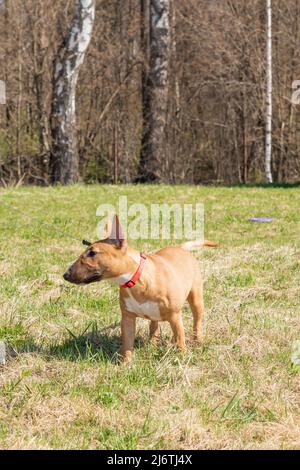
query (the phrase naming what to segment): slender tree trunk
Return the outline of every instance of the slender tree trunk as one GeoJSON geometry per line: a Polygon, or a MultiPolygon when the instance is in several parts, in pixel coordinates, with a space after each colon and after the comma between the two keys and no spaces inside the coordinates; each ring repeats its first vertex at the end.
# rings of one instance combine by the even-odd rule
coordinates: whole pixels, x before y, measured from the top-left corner
{"type": "Polygon", "coordinates": [[[146,35],[149,29],[149,62],[144,66],[143,79],[143,124],[141,154],[139,170],[138,181],[143,182],[157,182],[162,181],[163,177],[162,169],[166,151],[165,140],[165,128],[167,112],[169,79],[170,35],[170,26],[169,19],[170,9],[169,0],[141,0],[142,22],[143,22],[142,33],[142,40],[146,59],[148,51],[146,35]],[[147,20],[149,17],[149,28],[147,26],[147,20]]]}
{"type": "Polygon", "coordinates": [[[265,177],[267,183],[272,183],[273,181],[271,165],[272,159],[272,91],[273,93],[272,84],[272,0],[267,0],[267,85],[266,108],[266,131],[265,154],[265,177]]]}
{"type": "Polygon", "coordinates": [[[243,112],[242,110],[243,118],[242,117],[243,126],[242,124],[243,130],[243,183],[247,185],[248,177],[248,139],[247,130],[248,132],[247,125],[247,110],[246,95],[247,97],[246,90],[246,86],[244,86],[243,93],[242,92],[243,106],[243,112]]]}
{"type": "Polygon", "coordinates": [[[76,0],[75,7],[75,14],[67,37],[60,49],[54,62],[52,107],[51,120],[52,147],[50,160],[51,174],[51,179],[53,183],[59,182],[63,184],[71,184],[77,181],[78,177],[78,158],[76,132],[76,118],[75,109],[76,87],[80,68],[84,60],[85,54],[91,39],[95,15],[95,0],[76,0]]]}
{"type": "Polygon", "coordinates": [[[21,120],[22,100],[23,96],[22,75],[22,34],[22,19],[20,18],[19,28],[18,49],[18,89],[17,112],[17,118],[16,141],[16,147],[17,165],[17,169],[18,181],[20,181],[22,175],[21,174],[21,127],[22,129],[21,120]]]}
{"type": "Polygon", "coordinates": [[[170,78],[169,93],[169,106],[168,119],[170,119],[172,124],[168,128],[168,153],[165,167],[168,174],[168,181],[173,183],[176,179],[176,169],[178,162],[179,153],[178,151],[181,126],[180,99],[180,89],[178,75],[178,58],[177,47],[176,24],[176,11],[175,0],[170,0],[171,41],[170,72],[170,76],[172,76],[172,82],[170,78]]]}

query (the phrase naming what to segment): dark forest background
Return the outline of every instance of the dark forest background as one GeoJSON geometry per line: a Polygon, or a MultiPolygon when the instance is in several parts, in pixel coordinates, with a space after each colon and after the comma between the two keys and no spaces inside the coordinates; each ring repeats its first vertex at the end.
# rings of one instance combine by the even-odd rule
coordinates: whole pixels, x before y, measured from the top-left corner
{"type": "MultiPolygon", "coordinates": [[[[266,9],[264,0],[171,0],[169,6],[170,36],[167,108],[159,159],[156,163],[160,168],[158,180],[167,183],[261,183],[264,179],[264,169],[266,54],[266,9]]],[[[145,47],[145,24],[143,16],[144,3],[139,0],[96,0],[96,14],[92,38],[79,77],[76,98],[76,126],[79,163],[79,180],[86,182],[129,183],[137,181],[140,163],[143,119],[143,74],[147,73],[147,51],[145,47]]],[[[60,46],[67,34],[74,10],[74,0],[8,0],[0,5],[0,79],[6,82],[7,104],[0,106],[0,186],[15,183],[48,184],[51,180],[49,167],[52,147],[51,130],[51,104],[53,89],[53,65],[60,46]]],[[[294,182],[300,179],[300,107],[291,103],[293,81],[300,78],[300,0],[273,0],[273,174],[275,182],[294,182]]]]}

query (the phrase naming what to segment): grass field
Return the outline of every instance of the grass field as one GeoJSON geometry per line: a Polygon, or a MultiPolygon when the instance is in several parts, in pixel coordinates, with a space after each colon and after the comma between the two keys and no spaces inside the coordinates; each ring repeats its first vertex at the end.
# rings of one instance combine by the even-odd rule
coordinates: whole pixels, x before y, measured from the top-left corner
{"type": "MultiPolygon", "coordinates": [[[[0,336],[17,352],[0,371],[0,447],[29,449],[46,448],[79,449],[300,449],[300,369],[290,361],[293,343],[300,338],[300,188],[250,188],[95,186],[63,188],[24,188],[0,190],[0,336]],[[206,330],[203,347],[197,349],[190,345],[184,355],[173,349],[168,325],[163,325],[159,347],[150,346],[147,341],[148,321],[139,320],[134,364],[130,369],[117,365],[116,358],[120,339],[118,288],[105,283],[76,288],[61,280],[65,268],[82,250],[80,243],[67,237],[63,232],[79,238],[95,239],[96,207],[103,202],[116,203],[120,195],[127,195],[130,203],[205,202],[205,237],[222,243],[221,248],[201,250],[197,255],[202,266],[205,280],[206,330]],[[277,218],[272,224],[250,224],[249,217],[266,215],[277,218]]],[[[147,251],[162,245],[166,242],[140,241],[137,246],[147,251]]],[[[187,335],[191,333],[191,312],[185,308],[184,319],[187,335]]]]}

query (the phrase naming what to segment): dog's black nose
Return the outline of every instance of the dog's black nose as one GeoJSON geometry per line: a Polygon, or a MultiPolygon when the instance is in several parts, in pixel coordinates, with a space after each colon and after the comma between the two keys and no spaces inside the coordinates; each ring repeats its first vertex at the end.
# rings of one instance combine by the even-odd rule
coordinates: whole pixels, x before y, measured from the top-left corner
{"type": "Polygon", "coordinates": [[[67,272],[65,272],[63,276],[64,280],[68,281],[69,279],[69,273],[67,272]]]}

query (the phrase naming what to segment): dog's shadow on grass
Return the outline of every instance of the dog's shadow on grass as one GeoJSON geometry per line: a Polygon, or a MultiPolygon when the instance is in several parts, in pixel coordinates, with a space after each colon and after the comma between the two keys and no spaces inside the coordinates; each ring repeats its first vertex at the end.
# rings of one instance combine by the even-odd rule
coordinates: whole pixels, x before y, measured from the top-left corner
{"type": "MultiPolygon", "coordinates": [[[[84,332],[77,336],[68,329],[69,337],[61,343],[52,345],[45,352],[49,358],[54,356],[58,358],[63,358],[72,361],[76,361],[84,360],[93,362],[96,361],[118,363],[120,359],[121,336],[119,331],[116,332],[120,325],[114,324],[99,331],[98,329],[93,326],[91,331],[86,331],[90,328],[87,328],[84,332]]],[[[135,350],[144,347],[146,341],[138,334],[135,340],[135,350]]]]}

